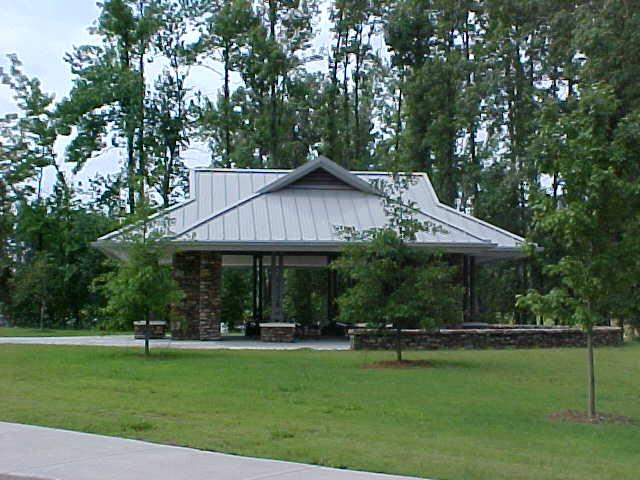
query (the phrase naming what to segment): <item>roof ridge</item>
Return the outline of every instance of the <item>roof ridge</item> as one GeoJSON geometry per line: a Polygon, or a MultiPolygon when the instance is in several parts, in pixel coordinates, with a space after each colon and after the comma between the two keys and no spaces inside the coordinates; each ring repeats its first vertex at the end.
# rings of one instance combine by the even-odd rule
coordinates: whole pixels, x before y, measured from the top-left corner
{"type": "MultiPolygon", "coordinates": [[[[236,173],[258,173],[262,174],[275,173],[281,173],[285,174],[294,171],[295,169],[258,168],[234,168],[216,167],[198,166],[196,167],[191,167],[188,169],[198,172],[236,173]]],[[[382,175],[391,176],[394,172],[381,170],[346,170],[355,175],[382,175]]],[[[401,175],[421,176],[427,174],[424,172],[395,172],[401,175]]]]}

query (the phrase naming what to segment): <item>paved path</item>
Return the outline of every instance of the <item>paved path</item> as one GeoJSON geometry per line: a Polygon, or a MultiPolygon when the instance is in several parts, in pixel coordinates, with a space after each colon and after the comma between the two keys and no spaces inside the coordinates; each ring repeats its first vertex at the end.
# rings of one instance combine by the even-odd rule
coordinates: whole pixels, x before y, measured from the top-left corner
{"type": "MultiPolygon", "coordinates": [[[[321,350],[349,350],[350,346],[347,339],[302,340],[291,343],[271,342],[265,342],[239,337],[226,337],[221,341],[177,341],[168,339],[158,340],[151,340],[151,348],[221,349],[251,349],[282,350],[306,349],[321,350]]],[[[107,335],[103,336],[46,337],[0,337],[0,344],[36,344],[59,345],[102,346],[131,347],[143,347],[145,340],[135,340],[132,335],[107,335]]]]}
{"type": "Polygon", "coordinates": [[[40,427],[0,422],[0,480],[20,479],[91,480],[259,480],[273,479],[290,480],[409,480],[413,477],[405,477],[334,469],[303,464],[215,453],[180,447],[168,446],[133,440],[40,427]]]}

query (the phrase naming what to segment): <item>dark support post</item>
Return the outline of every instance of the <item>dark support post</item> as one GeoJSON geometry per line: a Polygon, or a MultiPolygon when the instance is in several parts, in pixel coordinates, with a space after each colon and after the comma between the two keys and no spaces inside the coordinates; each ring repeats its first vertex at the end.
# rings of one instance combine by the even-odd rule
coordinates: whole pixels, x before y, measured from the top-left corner
{"type": "Polygon", "coordinates": [[[264,276],[263,261],[263,257],[261,254],[258,258],[258,283],[259,281],[258,290],[259,297],[258,308],[258,321],[263,321],[264,303],[264,276]]]}
{"type": "Polygon", "coordinates": [[[258,259],[257,255],[253,255],[252,272],[252,284],[253,288],[252,305],[252,318],[254,322],[258,321],[258,268],[258,259]]]}
{"type": "Polygon", "coordinates": [[[284,257],[281,253],[278,257],[278,287],[277,306],[278,308],[277,313],[278,321],[284,321],[284,307],[283,303],[284,289],[284,257]]]}
{"type": "Polygon", "coordinates": [[[336,315],[336,307],[337,285],[337,272],[330,268],[330,263],[333,261],[334,257],[328,255],[327,258],[328,275],[327,282],[327,320],[330,321],[334,320],[336,315]]]}

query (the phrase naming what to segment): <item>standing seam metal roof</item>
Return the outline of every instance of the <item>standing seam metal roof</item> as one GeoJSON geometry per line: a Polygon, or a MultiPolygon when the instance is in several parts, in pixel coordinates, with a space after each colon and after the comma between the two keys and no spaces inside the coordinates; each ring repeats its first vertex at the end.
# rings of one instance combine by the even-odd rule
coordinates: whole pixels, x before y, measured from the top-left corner
{"type": "MultiPolygon", "coordinates": [[[[157,217],[169,217],[172,232],[167,236],[171,241],[208,245],[230,243],[291,243],[320,244],[345,242],[336,234],[336,226],[347,226],[362,230],[386,225],[388,220],[385,216],[381,196],[363,187],[375,179],[390,179],[390,174],[383,172],[349,172],[322,157],[292,171],[286,170],[195,168],[191,174],[192,191],[190,200],[161,211],[157,217]],[[288,188],[290,183],[300,178],[300,171],[311,172],[321,167],[349,184],[354,189],[310,188],[302,189],[288,188]]],[[[417,244],[473,246],[500,251],[518,252],[524,241],[521,237],[458,211],[440,203],[426,174],[412,174],[414,181],[403,195],[406,200],[414,202],[420,219],[428,220],[439,227],[438,231],[422,232],[417,237],[417,244]]],[[[121,230],[99,238],[97,245],[116,239],[121,230]]]]}

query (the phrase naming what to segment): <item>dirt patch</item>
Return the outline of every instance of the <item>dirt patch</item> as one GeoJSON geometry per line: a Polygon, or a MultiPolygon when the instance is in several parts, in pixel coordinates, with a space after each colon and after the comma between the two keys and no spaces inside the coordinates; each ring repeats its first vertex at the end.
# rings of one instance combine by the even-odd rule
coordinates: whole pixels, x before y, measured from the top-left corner
{"type": "Polygon", "coordinates": [[[566,410],[554,413],[548,416],[549,419],[553,421],[562,421],[578,423],[605,424],[615,424],[640,425],[639,421],[630,417],[605,413],[597,413],[595,418],[589,418],[586,412],[574,410],[566,410]]]}
{"type": "Polygon", "coordinates": [[[427,360],[404,360],[400,361],[394,360],[384,360],[368,363],[364,368],[429,368],[433,367],[433,363],[427,360]]]}

